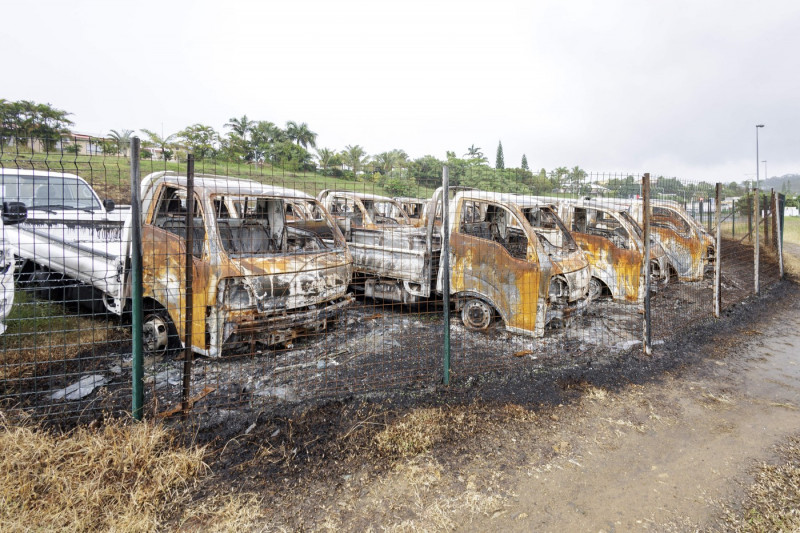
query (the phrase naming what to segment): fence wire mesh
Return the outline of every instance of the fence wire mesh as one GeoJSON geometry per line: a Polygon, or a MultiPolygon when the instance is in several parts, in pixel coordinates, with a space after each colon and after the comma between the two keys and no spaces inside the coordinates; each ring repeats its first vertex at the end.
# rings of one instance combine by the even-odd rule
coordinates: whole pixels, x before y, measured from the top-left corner
{"type": "Polygon", "coordinates": [[[141,243],[131,242],[131,164],[126,150],[104,154],[95,149],[71,150],[75,143],[18,139],[0,144],[3,204],[4,332],[0,338],[0,407],[21,409],[37,416],[70,420],[130,412],[132,389],[131,253],[141,250],[145,413],[149,416],[239,408],[264,410],[363,393],[427,389],[440,385],[447,370],[453,387],[468,386],[488,372],[534,372],[546,366],[582,365],[642,346],[644,321],[649,317],[654,345],[668,341],[677,331],[714,316],[715,268],[719,265],[722,308],[741,302],[755,292],[755,234],[759,232],[759,289],[780,279],[777,246],[780,199],[762,191],[757,214],[752,190],[734,183],[722,186],[719,201],[713,184],[660,177],[650,179],[651,212],[645,213],[641,174],[588,174],[578,169],[535,172],[450,162],[448,199],[440,187],[443,168],[432,163],[394,169],[368,166],[359,173],[342,166],[288,170],[274,165],[225,162],[141,159],[141,243]],[[445,324],[443,279],[449,279],[451,320],[445,324]],[[445,326],[449,326],[450,352],[449,368],[444,362],[445,326]],[[645,218],[650,220],[650,240],[644,235],[645,218]],[[443,252],[443,235],[448,235],[449,249],[443,252]]]}

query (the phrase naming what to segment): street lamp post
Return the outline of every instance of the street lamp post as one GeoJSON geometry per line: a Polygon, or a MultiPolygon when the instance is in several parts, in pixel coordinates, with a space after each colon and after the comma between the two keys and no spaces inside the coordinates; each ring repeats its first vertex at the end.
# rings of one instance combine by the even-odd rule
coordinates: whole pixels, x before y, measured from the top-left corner
{"type": "Polygon", "coordinates": [[[759,162],[758,129],[765,127],[762,123],[755,126],[756,130],[756,159],[757,165],[755,197],[755,227],[754,231],[755,235],[754,262],[754,292],[757,296],[759,293],[759,234],[760,229],[759,212],[760,189],[759,162]]]}

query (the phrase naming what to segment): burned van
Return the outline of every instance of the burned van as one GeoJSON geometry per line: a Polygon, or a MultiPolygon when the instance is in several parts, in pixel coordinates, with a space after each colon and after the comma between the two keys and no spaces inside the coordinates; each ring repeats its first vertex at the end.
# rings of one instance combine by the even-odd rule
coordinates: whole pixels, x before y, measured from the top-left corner
{"type": "MultiPolygon", "coordinates": [[[[545,328],[563,325],[574,315],[583,311],[589,303],[590,267],[581,250],[551,206],[526,197],[479,191],[463,191],[455,194],[449,205],[450,258],[450,291],[467,329],[480,330],[488,328],[495,317],[499,317],[508,331],[539,337],[544,336],[545,328]]],[[[440,267],[439,286],[441,290],[441,278],[447,274],[440,267]]]]}

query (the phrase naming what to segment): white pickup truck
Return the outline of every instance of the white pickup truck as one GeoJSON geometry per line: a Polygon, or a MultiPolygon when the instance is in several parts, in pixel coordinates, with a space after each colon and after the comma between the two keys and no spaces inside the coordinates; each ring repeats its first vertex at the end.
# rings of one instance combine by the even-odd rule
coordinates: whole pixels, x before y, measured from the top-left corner
{"type": "MultiPolygon", "coordinates": [[[[352,275],[352,258],[334,221],[321,209],[315,209],[315,218],[300,220],[286,214],[294,201],[316,202],[303,192],[265,185],[249,180],[200,175],[194,179],[194,210],[192,214],[192,302],[186,299],[187,212],[187,178],[170,172],[157,172],[144,178],[141,185],[144,334],[145,349],[152,353],[161,353],[186,343],[184,310],[191,304],[193,311],[191,345],[194,352],[213,357],[224,353],[253,353],[260,347],[291,340],[302,332],[323,330],[336,313],[353,300],[347,291],[352,275]]],[[[29,208],[28,220],[16,227],[20,271],[28,281],[52,291],[50,295],[73,300],[120,315],[129,309],[131,209],[114,208],[112,202],[103,202],[82,178],[70,174],[6,169],[2,175],[4,199],[24,202],[29,208]]]]}

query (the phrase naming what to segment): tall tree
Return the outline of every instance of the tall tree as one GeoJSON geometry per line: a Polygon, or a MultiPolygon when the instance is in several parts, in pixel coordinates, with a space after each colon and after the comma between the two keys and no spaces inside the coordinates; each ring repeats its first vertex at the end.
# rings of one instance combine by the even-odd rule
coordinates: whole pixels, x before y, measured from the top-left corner
{"type": "Polygon", "coordinates": [[[393,169],[399,162],[397,153],[393,151],[385,152],[378,154],[373,157],[373,162],[377,164],[377,165],[384,174],[390,173],[393,169]]]}
{"type": "Polygon", "coordinates": [[[223,126],[231,129],[235,133],[241,137],[241,138],[246,140],[251,127],[253,125],[253,121],[249,120],[246,114],[239,118],[233,117],[223,126]]]}
{"type": "Polygon", "coordinates": [[[109,136],[116,149],[116,153],[127,157],[133,131],[128,129],[123,129],[119,131],[112,129],[109,134],[109,136]]]}
{"type": "Polygon", "coordinates": [[[570,188],[572,192],[578,193],[581,191],[583,182],[587,176],[586,172],[577,165],[570,170],[568,175],[568,179],[571,183],[570,188]]]}
{"type": "Polygon", "coordinates": [[[299,124],[293,121],[288,121],[286,124],[286,133],[290,140],[294,141],[296,144],[301,145],[306,148],[310,145],[315,148],[316,146],[316,140],[317,134],[309,129],[307,123],[303,122],[299,124]]]}
{"type": "Polygon", "coordinates": [[[307,168],[310,164],[312,160],[311,155],[302,147],[293,143],[287,139],[273,144],[270,149],[269,156],[272,161],[280,164],[290,170],[298,170],[302,168],[307,168]]]}
{"type": "Polygon", "coordinates": [[[470,159],[483,158],[484,154],[481,151],[481,147],[476,147],[473,143],[468,149],[467,153],[463,154],[470,159]]]}
{"type": "Polygon", "coordinates": [[[177,137],[184,142],[188,150],[194,154],[196,158],[203,159],[212,155],[219,143],[219,135],[213,127],[197,123],[177,132],[177,137]]]}
{"type": "Polygon", "coordinates": [[[170,154],[177,136],[177,134],[172,134],[166,137],[162,137],[155,132],[147,129],[140,130],[145,133],[147,136],[146,144],[152,147],[158,147],[161,151],[162,158],[166,161],[170,158],[170,154]]]}
{"type": "Polygon", "coordinates": [[[503,152],[502,143],[503,142],[499,141],[496,154],[496,160],[495,169],[505,169],[504,162],[504,157],[503,152]]]}
{"type": "Polygon", "coordinates": [[[246,151],[252,152],[252,159],[258,162],[266,158],[268,154],[272,153],[275,144],[288,140],[286,132],[270,121],[258,121],[251,124],[249,129],[250,135],[250,146],[246,151]]]}
{"type": "Polygon", "coordinates": [[[345,165],[351,167],[355,178],[357,178],[358,172],[366,163],[368,161],[368,157],[364,149],[359,145],[347,145],[343,151],[340,154],[345,165]]]}
{"type": "Polygon", "coordinates": [[[561,166],[563,167],[558,167],[550,172],[550,179],[555,189],[556,188],[564,188],[566,180],[565,178],[569,173],[569,168],[561,166]]]}
{"type": "Polygon", "coordinates": [[[321,148],[316,150],[317,154],[317,158],[322,168],[324,173],[326,173],[329,167],[332,165],[337,154],[334,150],[327,148],[321,148]]]}
{"type": "Polygon", "coordinates": [[[428,187],[436,187],[441,184],[442,174],[442,168],[445,162],[438,159],[431,155],[426,155],[409,163],[409,173],[416,178],[419,184],[428,187]]]}
{"type": "Polygon", "coordinates": [[[529,170],[529,167],[527,159],[525,154],[522,155],[521,165],[521,169],[525,170],[529,170]]]}

